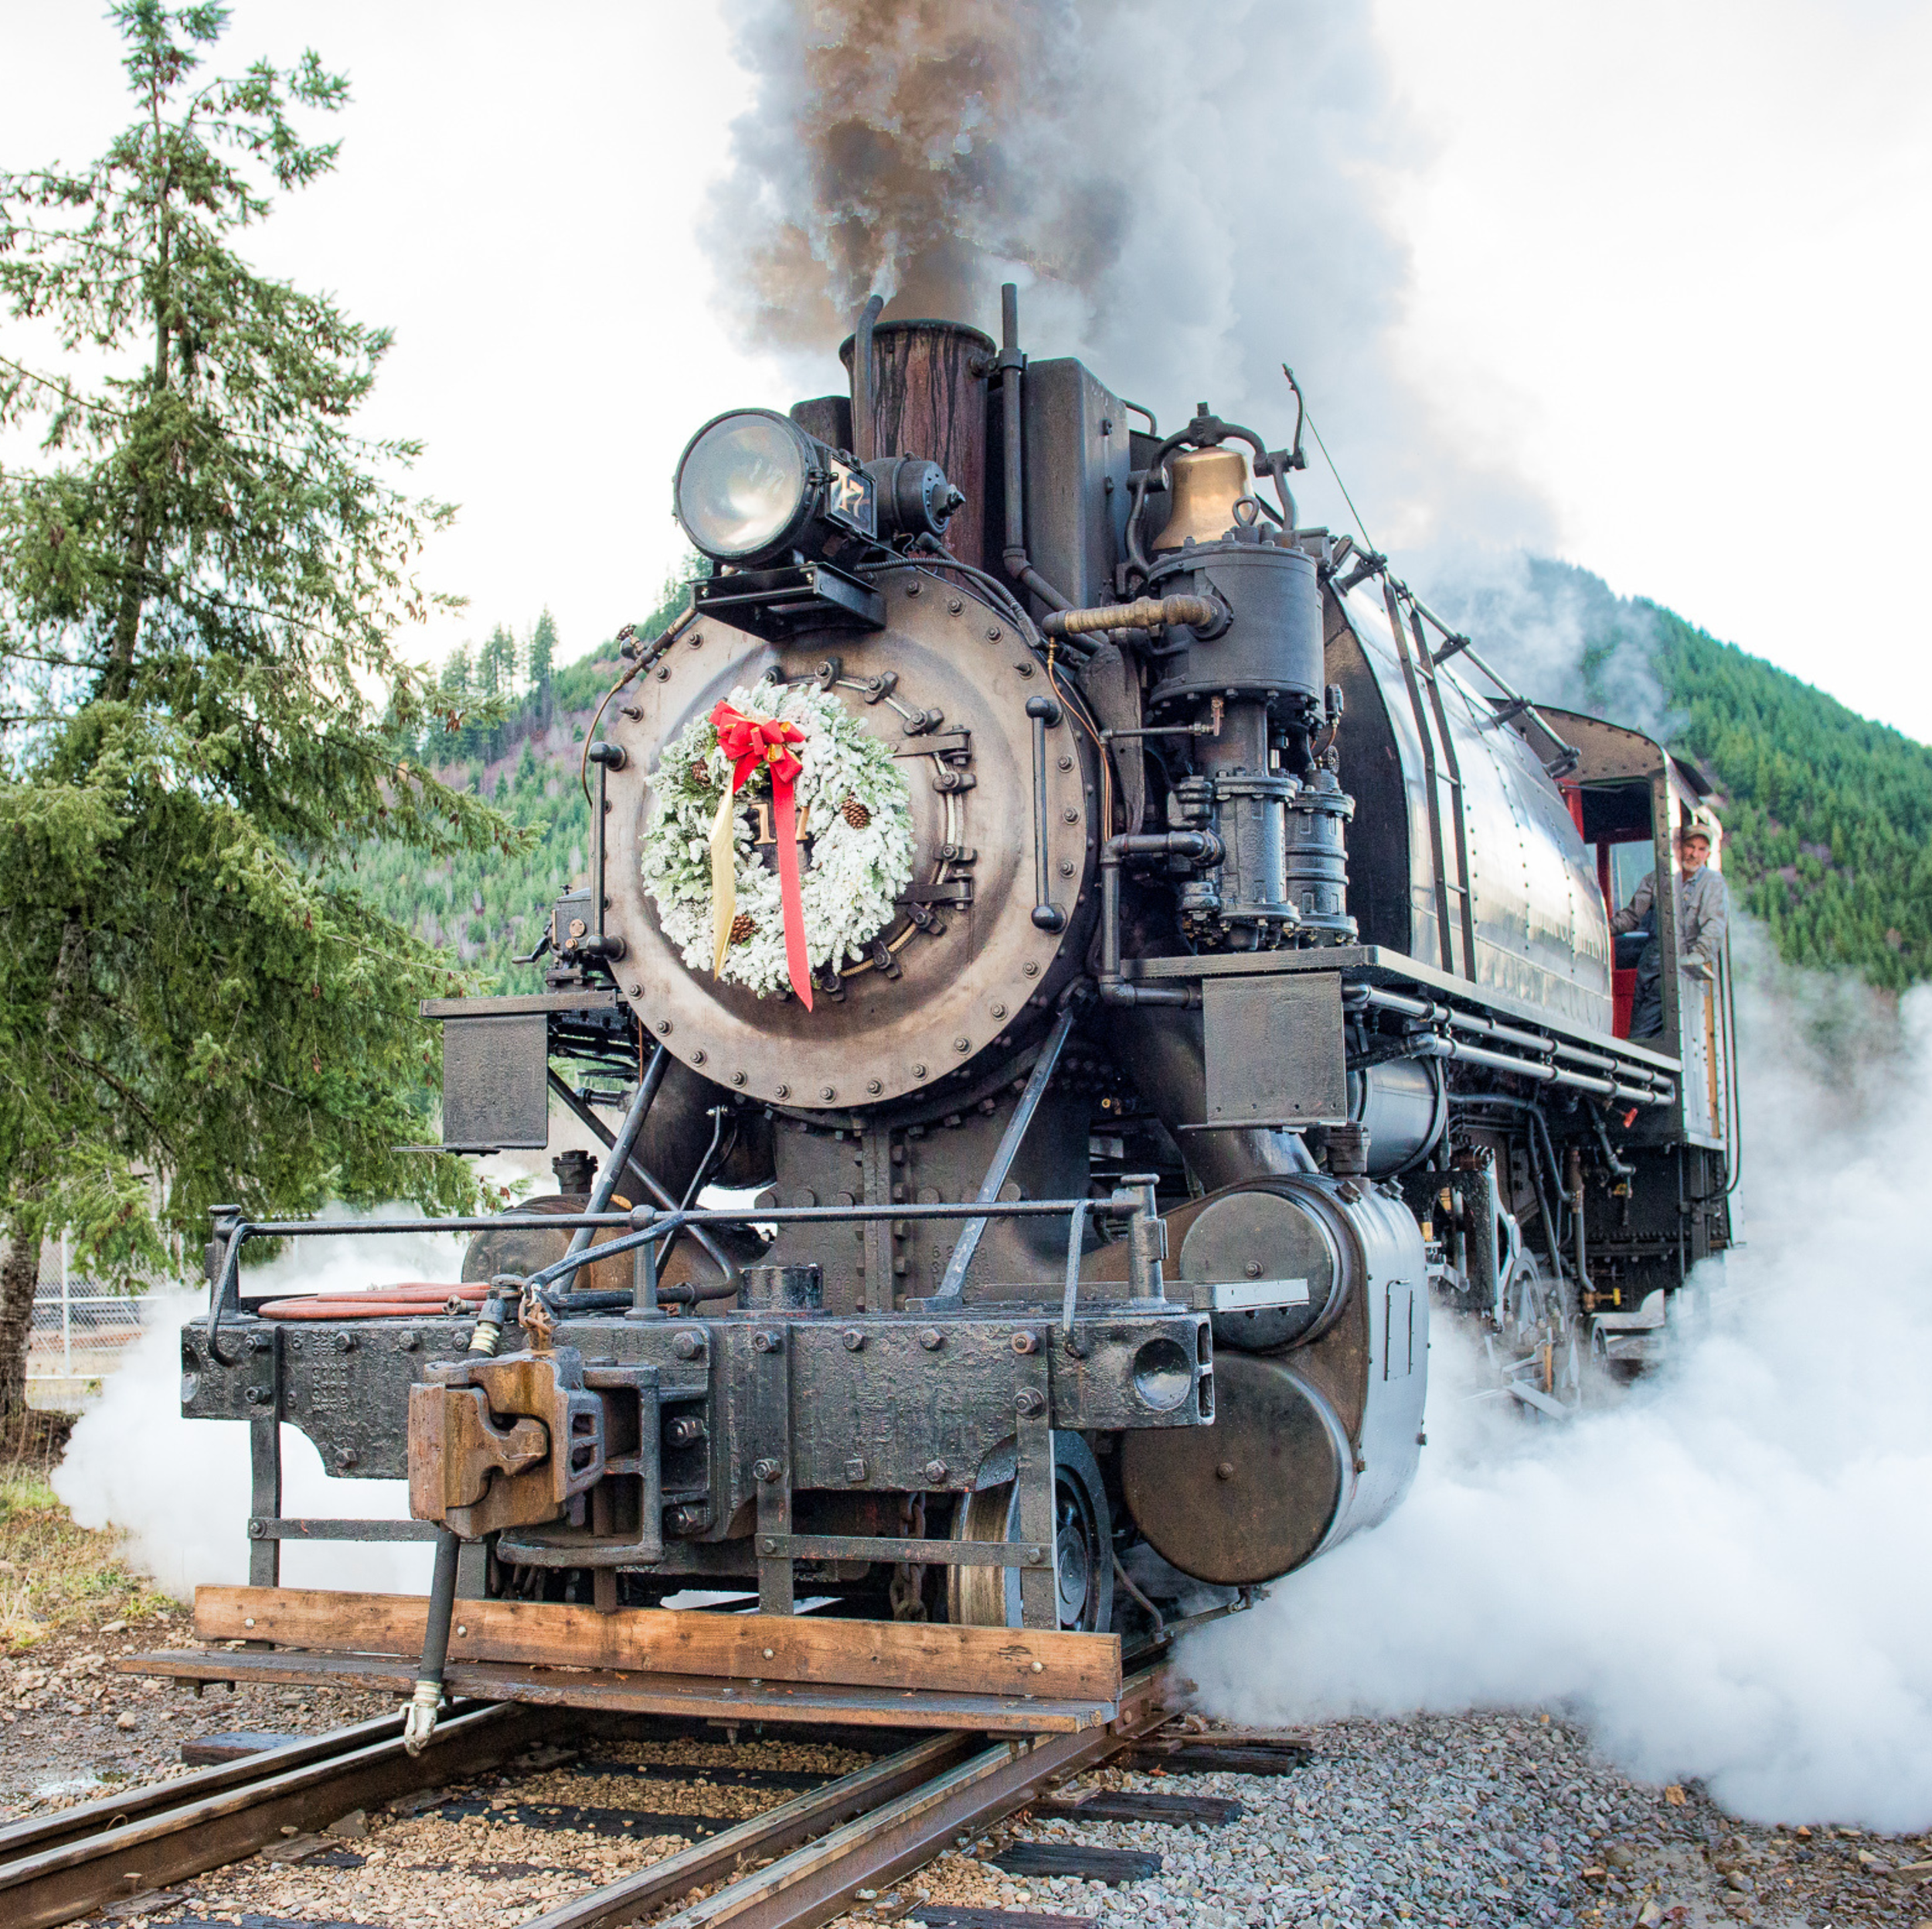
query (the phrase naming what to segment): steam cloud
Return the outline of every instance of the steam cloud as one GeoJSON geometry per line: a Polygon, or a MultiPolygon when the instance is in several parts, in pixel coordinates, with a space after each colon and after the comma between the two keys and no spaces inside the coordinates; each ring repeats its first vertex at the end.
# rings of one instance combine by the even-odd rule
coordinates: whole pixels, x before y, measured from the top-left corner
{"type": "MultiPolygon", "coordinates": [[[[1427,602],[1447,621],[1475,638],[1483,658],[1517,688],[1541,703],[1584,712],[1640,730],[1668,743],[1680,729],[1654,667],[1656,622],[1648,607],[1619,596],[1587,570],[1515,551],[1464,547],[1438,550],[1413,571],[1427,602]]],[[[1486,692],[1490,686],[1476,675],[1475,686],[1486,692]]]]}
{"type": "Polygon", "coordinates": [[[1133,0],[731,0],[736,54],[755,80],[753,107],[733,128],[733,167],[716,195],[710,233],[719,290],[750,338],[790,355],[801,384],[838,380],[829,357],[869,292],[888,296],[890,311],[996,326],[998,283],[1020,281],[1029,351],[1081,355],[1117,390],[1173,415],[1201,399],[1281,440],[1292,424],[1283,361],[1308,379],[1332,445],[1383,543],[1426,541],[1455,526],[1515,541],[1545,539],[1549,519],[1534,490],[1449,444],[1396,366],[1391,343],[1408,289],[1407,254],[1390,228],[1388,183],[1420,155],[1397,111],[1368,9],[1321,7],[1312,0],[1233,0],[1209,11],[1133,0]]]}
{"type": "Polygon", "coordinates": [[[1628,1770],[1656,1781],[1699,1777],[1725,1807],[1750,1818],[1919,1829],[1932,1822],[1932,1656],[1923,1637],[1932,1553],[1917,1526],[1932,1484],[1932,1296],[1916,1170],[1900,1153],[1932,1135],[1932,989],[1911,993],[1896,1020],[1859,986],[1775,970],[1759,933],[1741,931],[1745,1238],[1673,1364],[1610,1409],[1560,1430],[1509,1425],[1468,1398],[1474,1373],[1438,1322],[1423,1473],[1393,1519],[1282,1584],[1256,1612],[1202,1633],[1186,1655],[1209,1706],[1248,1720],[1532,1706],[1567,1707],[1628,1770]]]}
{"type": "MultiPolygon", "coordinates": [[[[180,1413],[180,1325],[206,1313],[206,1295],[156,1291],[144,1305],[142,1334],[77,1426],[52,1484],[80,1526],[124,1529],[130,1559],[176,1598],[190,1600],[196,1584],[247,1581],[250,1486],[246,1429],[234,1424],[185,1420],[180,1413]]],[[[408,1235],[317,1243],[300,1240],[248,1279],[250,1295],[327,1293],[411,1280],[454,1281],[460,1277],[463,1242],[449,1235],[408,1235]]],[[[281,1577],[287,1585],[427,1592],[432,1551],[424,1544],[284,1543],[281,1577]]],[[[407,1519],[407,1484],[400,1481],[335,1478],[326,1475],[316,1448],[291,1426],[283,1426],[284,1514],[294,1517],[407,1519]]]]}

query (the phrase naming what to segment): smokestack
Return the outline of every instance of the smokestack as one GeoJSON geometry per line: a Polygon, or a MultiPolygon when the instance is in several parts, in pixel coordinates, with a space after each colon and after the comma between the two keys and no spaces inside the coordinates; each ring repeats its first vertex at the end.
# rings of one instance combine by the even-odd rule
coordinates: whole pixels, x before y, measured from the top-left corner
{"type": "Polygon", "coordinates": [[[937,462],[966,499],[953,516],[943,539],[951,554],[977,566],[986,567],[987,383],[995,357],[995,345],[987,335],[960,322],[934,320],[893,320],[870,328],[870,393],[859,346],[869,332],[862,315],[859,331],[842,345],[839,354],[852,377],[855,451],[862,459],[903,455],[937,462]],[[863,424],[870,422],[869,447],[863,424]]]}

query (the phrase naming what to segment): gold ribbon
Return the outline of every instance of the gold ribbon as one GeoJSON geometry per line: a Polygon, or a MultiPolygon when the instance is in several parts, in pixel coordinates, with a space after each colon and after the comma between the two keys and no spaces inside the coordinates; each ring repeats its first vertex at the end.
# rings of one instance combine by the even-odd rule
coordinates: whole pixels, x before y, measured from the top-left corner
{"type": "Polygon", "coordinates": [[[728,785],[717,810],[709,836],[713,910],[714,976],[722,973],[736,917],[734,825],[736,794],[728,785]]]}

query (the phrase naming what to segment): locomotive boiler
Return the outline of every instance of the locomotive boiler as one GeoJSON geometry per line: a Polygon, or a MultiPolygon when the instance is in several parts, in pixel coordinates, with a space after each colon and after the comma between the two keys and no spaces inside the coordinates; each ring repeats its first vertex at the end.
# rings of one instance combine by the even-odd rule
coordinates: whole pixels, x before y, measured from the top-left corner
{"type": "MultiPolygon", "coordinates": [[[[957,322],[859,318],[838,394],[706,422],[679,465],[676,513],[710,567],[668,629],[622,638],[625,667],[585,746],[594,837],[587,879],[559,901],[527,995],[443,1001],[445,1144],[467,1152],[546,1145],[553,1106],[583,1119],[604,1150],[560,1160],[557,1194],[474,1222],[464,1285],[265,1304],[243,1295],[245,1240],[299,1230],[217,1219],[209,1318],[184,1332],[185,1411],[254,1425],[253,1579],[272,1584],[282,1539],[359,1526],[281,1518],[277,1420],[308,1433],[333,1471],[409,1478],[414,1533],[439,1537],[439,1590],[615,1608],[734,1590],[783,1614],[804,1594],[857,1616],[1160,1635],[1303,1563],[1396,1505],[1420,1455],[1432,1308],[1475,1321],[1508,1396],[1539,1414],[1574,1404],[1591,1351],[1617,1367],[1640,1361],[1693,1264],[1726,1245],[1733,1121],[1724,988],[1665,973],[1665,1037],[1631,1043],[1607,919],[1633,855],[1665,876],[1679,823],[1708,813],[1697,773],[1636,733],[1529,703],[1361,545],[1297,518],[1301,424],[1281,446],[1202,407],[1170,432],[1075,360],[1026,358],[1009,288],[1000,342],[957,322]]],[[[1657,897],[1665,956],[1675,955],[1669,891],[1657,897]]]]}

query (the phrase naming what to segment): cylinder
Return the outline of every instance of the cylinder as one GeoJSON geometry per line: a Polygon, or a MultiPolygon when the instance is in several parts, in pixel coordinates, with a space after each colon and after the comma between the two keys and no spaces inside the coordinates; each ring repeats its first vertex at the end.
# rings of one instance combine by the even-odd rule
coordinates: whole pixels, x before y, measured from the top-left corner
{"type": "MultiPolygon", "coordinates": [[[[913,319],[877,324],[872,335],[873,447],[856,451],[862,459],[908,455],[936,461],[966,498],[940,539],[953,555],[977,566],[984,565],[986,545],[987,378],[996,351],[990,338],[964,324],[913,319]]],[[[856,391],[865,373],[855,368],[854,342],[849,338],[840,351],[856,391]]],[[[863,415],[855,403],[854,418],[863,415]]]]}
{"type": "Polygon", "coordinates": [[[1308,716],[1320,703],[1325,679],[1322,597],[1314,560],[1298,549],[1250,540],[1192,548],[1158,559],[1148,582],[1149,595],[1192,594],[1216,597],[1226,604],[1231,619],[1219,634],[1202,637],[1185,626],[1172,626],[1158,655],[1159,677],[1148,695],[1148,709],[1160,721],[1178,704],[1196,709],[1216,697],[1260,702],[1275,719],[1308,716]]]}
{"type": "Polygon", "coordinates": [[[1313,783],[1304,788],[1287,811],[1286,892],[1303,931],[1342,940],[1354,936],[1355,923],[1348,913],[1345,827],[1354,811],[1354,801],[1342,791],[1334,773],[1324,768],[1313,783]]]}
{"type": "Polygon", "coordinates": [[[1403,1057],[1349,1071],[1347,1081],[1349,1117],[1366,1132],[1369,1146],[1367,1170],[1370,1177],[1387,1177],[1416,1164],[1439,1142],[1447,1123],[1447,1091],[1437,1063],[1403,1057]]]}
{"type": "Polygon", "coordinates": [[[1299,788],[1292,777],[1244,775],[1220,777],[1214,781],[1218,831],[1226,852],[1219,879],[1219,913],[1223,922],[1261,927],[1260,943],[1271,944],[1273,930],[1296,916],[1291,899],[1286,832],[1290,800],[1299,788]]]}
{"type": "Polygon", "coordinates": [[[1360,1272],[1349,1223],[1321,1182],[1288,1182],[1236,1188],[1218,1197],[1194,1219],[1181,1243],[1180,1269],[1184,1279],[1238,1285],[1248,1281],[1298,1282],[1298,1298],[1284,1291],[1285,1302],[1259,1309],[1216,1312],[1212,1321],[1216,1346],[1254,1352],[1281,1351],[1317,1337],[1332,1325],[1360,1272]]]}

